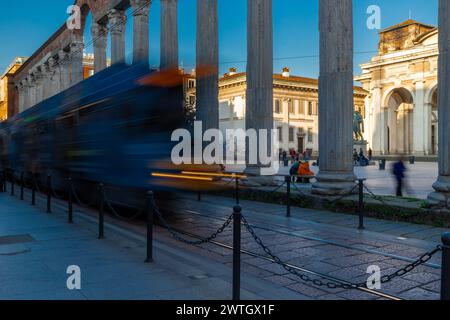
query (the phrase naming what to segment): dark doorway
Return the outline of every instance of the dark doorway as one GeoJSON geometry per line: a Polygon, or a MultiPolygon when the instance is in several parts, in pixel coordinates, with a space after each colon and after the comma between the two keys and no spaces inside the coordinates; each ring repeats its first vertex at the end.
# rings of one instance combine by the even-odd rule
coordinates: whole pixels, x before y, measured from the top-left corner
{"type": "Polygon", "coordinates": [[[431,130],[432,131],[431,134],[431,140],[432,154],[435,155],[436,153],[436,146],[435,148],[436,142],[436,132],[435,127],[436,126],[432,125],[431,130]]]}
{"type": "Polygon", "coordinates": [[[299,153],[303,153],[304,151],[304,137],[298,137],[298,149],[299,153]]]}

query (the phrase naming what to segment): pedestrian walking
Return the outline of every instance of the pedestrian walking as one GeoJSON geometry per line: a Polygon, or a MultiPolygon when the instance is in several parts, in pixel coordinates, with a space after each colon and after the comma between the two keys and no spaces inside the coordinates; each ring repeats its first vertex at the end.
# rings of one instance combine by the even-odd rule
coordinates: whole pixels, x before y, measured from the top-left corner
{"type": "Polygon", "coordinates": [[[406,168],[405,166],[402,158],[400,158],[398,162],[394,163],[393,168],[393,174],[395,177],[397,183],[396,192],[397,197],[402,197],[403,195],[403,182],[405,178],[405,174],[406,168]]]}

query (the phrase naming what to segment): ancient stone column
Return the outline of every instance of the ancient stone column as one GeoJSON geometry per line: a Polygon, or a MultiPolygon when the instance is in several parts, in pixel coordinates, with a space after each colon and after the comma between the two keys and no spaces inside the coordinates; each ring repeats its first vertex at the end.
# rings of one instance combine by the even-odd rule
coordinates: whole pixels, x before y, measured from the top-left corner
{"type": "Polygon", "coordinates": [[[24,107],[25,100],[26,88],[26,84],[24,81],[20,81],[18,84],[18,101],[19,113],[23,111],[25,106],[24,107]]]}
{"type": "Polygon", "coordinates": [[[107,43],[107,29],[106,25],[101,24],[97,23],[93,23],[91,29],[92,36],[94,48],[94,68],[95,74],[103,70],[107,67],[106,51],[107,43]]]}
{"type": "MultiPolygon", "coordinates": [[[[83,55],[84,45],[82,41],[76,41],[71,44],[70,49],[70,56],[71,64],[70,62],[71,70],[71,75],[70,86],[75,85],[83,80],[83,55]]],[[[105,55],[104,59],[101,63],[102,66],[106,67],[106,55],[105,55]]],[[[106,54],[106,50],[105,53],[106,54]]]]}
{"type": "Polygon", "coordinates": [[[125,27],[126,19],[125,12],[121,10],[112,9],[108,15],[110,27],[111,37],[111,61],[112,65],[125,62],[125,27]]]}
{"type": "Polygon", "coordinates": [[[133,63],[137,63],[144,62],[149,63],[149,12],[151,1],[147,0],[130,0],[130,2],[134,12],[133,13],[134,20],[133,27],[133,63]]]}
{"type": "Polygon", "coordinates": [[[439,0],[439,56],[438,79],[438,115],[439,113],[438,135],[439,139],[438,144],[439,176],[433,187],[436,190],[428,196],[429,201],[433,203],[449,205],[450,189],[450,107],[450,18],[450,2],[447,0],[439,0]]]}
{"type": "Polygon", "coordinates": [[[58,93],[63,91],[69,88],[70,81],[69,72],[69,64],[70,66],[69,56],[66,51],[62,50],[61,49],[58,53],[58,63],[59,75],[59,79],[58,83],[59,85],[57,89],[58,93]]]}
{"type": "Polygon", "coordinates": [[[353,31],[352,0],[319,0],[320,57],[319,102],[319,148],[320,170],[312,190],[314,194],[331,195],[346,194],[354,188],[356,178],[353,171],[352,152],[354,143],[352,129],[354,108],[353,87],[353,31]]]}
{"type": "Polygon", "coordinates": [[[172,68],[178,68],[178,21],[178,13],[177,9],[178,5],[178,0],[161,0],[161,47],[160,60],[161,58],[160,67],[161,69],[172,68]]]}
{"type": "Polygon", "coordinates": [[[43,101],[43,89],[44,77],[43,72],[40,66],[35,68],[33,72],[34,78],[34,84],[35,88],[33,106],[43,101]]]}
{"type": "Polygon", "coordinates": [[[219,112],[218,89],[218,19],[217,0],[197,0],[197,32],[196,55],[196,117],[197,121],[202,121],[203,131],[210,129],[219,129],[219,112]]]}
{"type": "MultiPolygon", "coordinates": [[[[260,129],[272,130],[274,125],[273,110],[273,38],[272,11],[272,0],[247,0],[248,9],[247,16],[247,80],[246,103],[246,129],[255,129],[258,133],[260,129]]],[[[259,175],[262,168],[258,150],[258,159],[257,163],[250,163],[249,145],[247,142],[246,149],[246,159],[247,167],[246,172],[250,175],[259,175]]],[[[267,136],[268,152],[272,149],[271,136],[267,136]]]]}
{"type": "Polygon", "coordinates": [[[36,86],[35,77],[32,71],[30,69],[29,74],[29,75],[27,79],[28,89],[28,96],[26,109],[33,107],[36,103],[36,86]]]}
{"type": "Polygon", "coordinates": [[[53,95],[52,92],[52,73],[48,64],[42,64],[41,67],[43,79],[43,100],[49,98],[53,95]]]}

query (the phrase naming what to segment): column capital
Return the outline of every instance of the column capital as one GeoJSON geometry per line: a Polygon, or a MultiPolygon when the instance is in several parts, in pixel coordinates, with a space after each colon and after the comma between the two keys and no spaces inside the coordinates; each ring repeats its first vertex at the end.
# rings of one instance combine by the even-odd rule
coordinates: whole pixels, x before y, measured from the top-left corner
{"type": "Polygon", "coordinates": [[[151,3],[151,1],[147,0],[130,0],[130,4],[134,11],[133,14],[133,16],[148,16],[149,14],[149,10],[151,3]]]}
{"type": "Polygon", "coordinates": [[[124,32],[125,28],[126,18],[125,12],[123,10],[111,9],[108,13],[108,17],[110,25],[110,30],[112,34],[116,33],[120,34],[124,32]]]}
{"type": "Polygon", "coordinates": [[[94,47],[97,47],[106,48],[107,44],[107,32],[108,30],[106,25],[97,23],[93,23],[91,27],[91,31],[93,43],[94,47]]]}

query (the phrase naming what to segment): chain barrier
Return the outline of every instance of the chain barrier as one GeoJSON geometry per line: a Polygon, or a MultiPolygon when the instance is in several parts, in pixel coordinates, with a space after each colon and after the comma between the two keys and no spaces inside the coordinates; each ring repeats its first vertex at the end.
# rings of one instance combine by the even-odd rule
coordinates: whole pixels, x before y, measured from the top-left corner
{"type": "Polygon", "coordinates": [[[296,182],[293,182],[291,183],[294,188],[296,189],[300,196],[306,196],[306,194],[301,191],[302,190],[298,187],[296,182]]]}
{"type": "Polygon", "coordinates": [[[358,184],[354,184],[356,185],[347,193],[343,195],[338,197],[338,198],[331,200],[327,200],[329,204],[335,204],[344,199],[350,196],[354,196],[356,194],[355,192],[358,187],[358,184]]]}
{"type": "Polygon", "coordinates": [[[378,201],[385,205],[387,205],[387,204],[381,196],[378,196],[373,193],[365,184],[364,187],[364,188],[369,194],[373,199],[378,201]]]}
{"type": "Polygon", "coordinates": [[[271,195],[275,193],[279,190],[288,183],[286,182],[285,180],[282,184],[277,187],[272,191],[269,192],[271,195]]]}
{"type": "Polygon", "coordinates": [[[62,196],[57,193],[53,186],[53,184],[51,184],[51,192],[53,196],[54,197],[61,200],[64,200],[64,193],[62,196]]]}
{"type": "MultiPolygon", "coordinates": [[[[315,286],[322,287],[326,286],[331,289],[345,289],[349,290],[361,288],[367,288],[367,282],[355,283],[350,282],[347,284],[334,281],[325,281],[317,278],[313,278],[305,274],[300,272],[283,261],[271,251],[269,247],[264,244],[261,238],[259,238],[253,228],[243,215],[242,220],[243,224],[255,241],[270,258],[289,273],[298,277],[305,282],[314,284],[315,286]]],[[[392,281],[395,277],[400,277],[412,271],[419,266],[426,263],[438,252],[442,250],[442,246],[438,246],[433,251],[425,253],[417,260],[411,263],[391,274],[381,278],[381,283],[386,283],[392,281]]]]}
{"type": "Polygon", "coordinates": [[[233,220],[233,214],[231,214],[222,226],[215,232],[211,236],[198,241],[192,241],[184,238],[180,236],[178,231],[171,227],[169,223],[165,219],[156,204],[154,199],[152,199],[151,205],[158,218],[163,226],[163,227],[167,229],[174,239],[185,244],[196,246],[205,244],[210,242],[217,238],[220,234],[224,232],[226,228],[230,226],[230,225],[233,220]]]}
{"type": "Polygon", "coordinates": [[[124,217],[117,212],[113,207],[110,201],[107,197],[104,189],[102,189],[102,194],[104,202],[106,205],[115,216],[120,219],[126,221],[130,221],[134,220],[140,216],[141,216],[144,211],[143,209],[140,210],[136,212],[133,216],[129,217],[124,217]]]}
{"type": "Polygon", "coordinates": [[[94,200],[90,203],[86,204],[81,201],[77,193],[73,184],[70,184],[70,188],[72,189],[72,193],[73,195],[75,200],[79,206],[83,207],[88,208],[95,204],[96,202],[96,200],[94,200]]]}
{"type": "Polygon", "coordinates": [[[39,187],[39,185],[36,178],[35,174],[33,172],[32,177],[33,183],[35,187],[37,192],[40,193],[41,193],[41,191],[39,187]]]}

